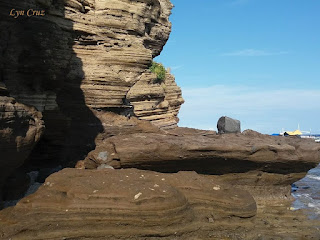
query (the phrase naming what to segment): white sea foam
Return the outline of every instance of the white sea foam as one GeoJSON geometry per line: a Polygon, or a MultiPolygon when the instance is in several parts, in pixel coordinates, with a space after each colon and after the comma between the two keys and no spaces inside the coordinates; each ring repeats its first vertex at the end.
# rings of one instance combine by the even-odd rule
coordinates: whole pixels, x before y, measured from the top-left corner
{"type": "Polygon", "coordinates": [[[292,194],[293,196],[298,197],[301,199],[312,199],[309,193],[296,193],[296,192],[292,194]]]}
{"type": "Polygon", "coordinates": [[[307,178],[318,180],[320,181],[320,176],[312,175],[307,175],[307,178]]]}
{"type": "Polygon", "coordinates": [[[316,214],[320,214],[320,202],[314,202],[312,203],[308,203],[307,207],[308,205],[308,207],[313,209],[316,214]]]}

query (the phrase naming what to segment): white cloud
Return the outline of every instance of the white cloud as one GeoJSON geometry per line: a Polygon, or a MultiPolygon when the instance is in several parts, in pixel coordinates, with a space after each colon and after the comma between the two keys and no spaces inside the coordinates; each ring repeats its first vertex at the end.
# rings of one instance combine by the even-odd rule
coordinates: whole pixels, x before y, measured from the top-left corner
{"type": "Polygon", "coordinates": [[[262,56],[267,56],[282,55],[290,53],[286,51],[270,52],[262,50],[250,49],[245,49],[243,50],[242,50],[226,53],[221,54],[221,56],[247,56],[251,57],[262,56]]]}
{"type": "Polygon", "coordinates": [[[221,102],[223,99],[223,109],[231,107],[232,108],[236,107],[241,108],[256,110],[261,108],[280,109],[295,108],[293,109],[319,108],[320,105],[316,104],[316,101],[319,101],[320,94],[320,90],[300,90],[294,89],[270,90],[266,90],[245,86],[240,86],[232,87],[221,85],[216,85],[207,88],[183,89],[184,96],[187,98],[196,100],[198,101],[190,103],[196,105],[204,103],[210,103],[221,102]],[[310,103],[314,100],[313,104],[306,104],[306,102],[310,103]]]}
{"type": "Polygon", "coordinates": [[[217,85],[206,88],[182,88],[183,96],[186,102],[182,107],[179,116],[181,120],[180,126],[184,126],[207,129],[214,127],[219,117],[227,115],[241,120],[244,129],[248,128],[267,133],[278,131],[283,127],[288,128],[295,128],[299,122],[303,128],[307,129],[311,128],[315,129],[319,126],[316,122],[320,117],[320,105],[318,104],[320,96],[320,90],[279,89],[265,90],[253,87],[243,86],[229,86],[217,85]]]}
{"type": "Polygon", "coordinates": [[[182,68],[183,68],[184,65],[180,65],[176,66],[170,67],[171,70],[176,70],[182,68]]]}

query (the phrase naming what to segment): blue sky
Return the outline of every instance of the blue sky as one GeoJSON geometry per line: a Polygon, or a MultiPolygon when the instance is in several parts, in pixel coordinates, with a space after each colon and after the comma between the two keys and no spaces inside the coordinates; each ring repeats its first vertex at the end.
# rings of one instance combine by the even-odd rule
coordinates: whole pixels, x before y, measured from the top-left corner
{"type": "Polygon", "coordinates": [[[173,25],[169,40],[160,56],[156,60],[171,68],[171,72],[175,75],[177,84],[182,88],[185,103],[182,107],[179,114],[180,121],[179,126],[191,127],[216,130],[216,124],[219,117],[225,115],[239,119],[242,124],[242,130],[251,129],[264,133],[278,132],[283,128],[287,130],[296,130],[298,123],[303,131],[311,128],[312,132],[320,133],[320,4],[320,0],[201,0],[197,1],[185,0],[171,0],[175,7],[170,18],[173,25]]]}

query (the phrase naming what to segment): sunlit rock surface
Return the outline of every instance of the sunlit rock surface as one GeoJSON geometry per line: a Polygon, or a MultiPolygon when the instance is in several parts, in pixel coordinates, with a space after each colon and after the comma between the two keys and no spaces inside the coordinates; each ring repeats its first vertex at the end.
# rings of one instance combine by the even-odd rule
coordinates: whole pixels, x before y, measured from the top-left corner
{"type": "Polygon", "coordinates": [[[46,131],[40,143],[31,156],[32,161],[39,163],[55,161],[69,166],[85,157],[89,151],[95,149],[95,137],[103,131],[103,124],[95,115],[96,111],[109,111],[128,116],[136,116],[150,121],[161,128],[175,128],[178,121],[177,114],[183,101],[180,89],[174,81],[174,77],[169,74],[163,83],[156,82],[156,76],[148,70],[153,58],[159,55],[169,36],[171,29],[169,18],[173,5],[167,0],[147,0],[139,1],[117,0],[109,1],[77,0],[61,1],[29,0],[25,1],[5,0],[0,3],[1,29],[0,48],[1,82],[5,83],[11,96],[21,103],[36,107],[43,115],[46,131]],[[44,9],[45,16],[23,16],[16,17],[8,15],[13,8],[17,10],[22,9],[44,9]],[[129,96],[138,95],[137,89],[143,91],[148,99],[139,96],[133,99],[129,96]],[[148,84],[143,84],[143,90],[136,87],[147,78],[148,84]],[[161,90],[157,96],[153,96],[154,89],[161,90]]]}
{"type": "Polygon", "coordinates": [[[148,171],[134,170],[88,170],[64,169],[58,173],[51,175],[37,193],[25,198],[14,208],[8,209],[0,213],[0,236],[4,238],[29,239],[39,239],[78,238],[86,236],[90,238],[106,237],[112,239],[123,237],[173,236],[195,231],[201,226],[220,219],[237,218],[248,218],[256,215],[256,203],[248,192],[221,184],[219,181],[208,179],[193,172],[182,172],[175,174],[164,174],[148,171]]]}
{"type": "MultiPolygon", "coordinates": [[[[34,170],[40,174],[35,181],[38,185],[58,166],[78,168],[63,170],[50,176],[37,192],[21,200],[17,206],[0,211],[0,239],[182,239],[320,239],[319,222],[309,220],[303,212],[291,209],[290,184],[305,176],[306,172],[320,162],[319,145],[307,140],[266,136],[252,131],[246,131],[241,134],[219,135],[215,132],[177,127],[177,115],[183,101],[181,91],[168,70],[165,80],[160,82],[148,69],[154,56],[159,55],[170,34],[171,24],[168,19],[173,5],[167,0],[112,0],[108,1],[78,0],[57,1],[45,0],[5,0],[0,2],[0,88],[1,158],[1,177],[5,178],[16,168],[26,162],[14,175],[7,187],[15,188],[12,179],[24,179],[20,172],[34,170]],[[45,16],[31,17],[22,16],[15,18],[8,14],[12,8],[21,9],[37,8],[46,10],[45,16]]],[[[17,194],[12,188],[9,196],[17,194]]]]}

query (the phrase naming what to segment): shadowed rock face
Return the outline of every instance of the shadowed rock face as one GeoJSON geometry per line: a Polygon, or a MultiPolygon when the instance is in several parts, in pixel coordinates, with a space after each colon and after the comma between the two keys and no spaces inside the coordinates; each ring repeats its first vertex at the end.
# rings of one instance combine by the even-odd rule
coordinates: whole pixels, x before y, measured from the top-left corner
{"type": "Polygon", "coordinates": [[[319,223],[306,220],[303,214],[288,211],[290,200],[290,184],[303,177],[307,171],[319,162],[319,145],[306,140],[270,137],[251,131],[240,134],[218,135],[214,132],[176,127],[178,110],[183,101],[179,87],[175,84],[173,76],[168,73],[162,83],[156,82],[156,76],[147,70],[153,58],[159,54],[168,38],[171,28],[168,18],[173,5],[167,0],[108,0],[103,1],[85,0],[5,0],[0,2],[0,31],[0,104],[1,108],[0,123],[0,148],[4,145],[6,161],[0,160],[2,177],[23,163],[43,131],[43,119],[46,126],[46,132],[29,158],[29,165],[61,163],[65,166],[79,161],[76,169],[65,169],[49,177],[39,191],[21,200],[16,207],[6,209],[0,212],[0,239],[7,239],[147,239],[256,239],[260,237],[267,239],[319,239],[319,223]],[[13,7],[17,9],[41,8],[46,10],[46,16],[12,18],[7,15],[13,7]],[[144,170],[129,169],[113,170],[109,168],[129,168],[133,167],[144,170]]]}
{"type": "Polygon", "coordinates": [[[20,103],[17,103],[14,98],[4,96],[0,96],[0,172],[0,200],[2,197],[2,188],[6,178],[12,174],[14,170],[22,165],[43,133],[44,129],[44,125],[42,119],[42,114],[33,107],[30,107],[20,103]]]}
{"type": "Polygon", "coordinates": [[[180,88],[175,84],[173,76],[168,73],[164,84],[156,83],[156,76],[147,70],[154,56],[159,55],[170,34],[171,24],[168,19],[173,5],[167,0],[133,0],[96,1],[90,0],[83,1],[71,0],[65,1],[29,0],[25,1],[5,0],[0,3],[1,29],[0,46],[0,81],[6,84],[10,96],[15,98],[17,102],[32,106],[42,113],[46,130],[42,138],[28,160],[33,166],[61,165],[72,166],[78,161],[84,159],[88,153],[95,148],[95,139],[104,129],[102,122],[96,116],[99,111],[112,111],[122,115],[136,116],[140,119],[147,119],[162,128],[174,128],[178,122],[177,114],[183,101],[180,88]],[[8,15],[13,8],[19,10],[38,9],[45,10],[45,16],[26,17],[26,15],[15,18],[8,15]],[[133,99],[128,96],[138,96],[140,90],[147,95],[148,99],[138,97],[133,99]],[[153,89],[162,89],[161,96],[153,96],[153,89]],[[137,91],[139,83],[146,81],[143,87],[137,91]]]}
{"type": "Polygon", "coordinates": [[[80,86],[83,79],[82,62],[76,55],[73,49],[76,33],[71,31],[73,27],[73,22],[65,18],[66,13],[63,1],[14,1],[1,1],[0,6],[2,19],[0,27],[2,33],[0,40],[2,48],[0,62],[2,69],[1,80],[6,84],[9,93],[17,102],[32,106],[42,113],[46,130],[36,149],[31,155],[29,160],[36,165],[49,164],[50,161],[66,163],[80,158],[94,147],[94,139],[102,125],[85,104],[84,96],[80,86]],[[45,16],[39,16],[27,17],[27,9],[45,9],[45,16]],[[8,15],[12,9],[25,10],[25,15],[15,18],[8,15]],[[73,150],[77,147],[78,151],[73,150]]]}

